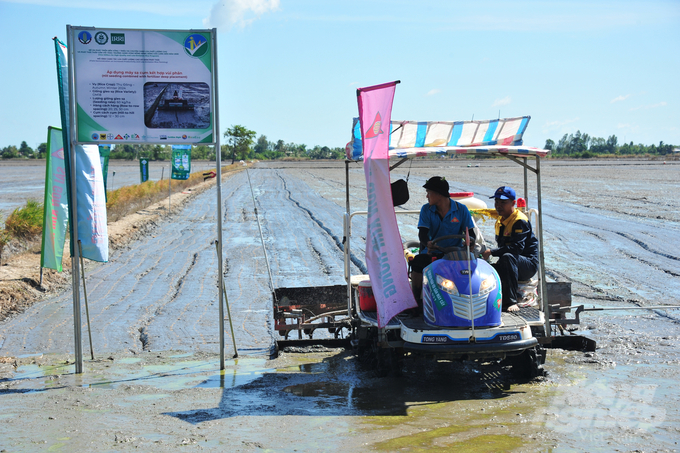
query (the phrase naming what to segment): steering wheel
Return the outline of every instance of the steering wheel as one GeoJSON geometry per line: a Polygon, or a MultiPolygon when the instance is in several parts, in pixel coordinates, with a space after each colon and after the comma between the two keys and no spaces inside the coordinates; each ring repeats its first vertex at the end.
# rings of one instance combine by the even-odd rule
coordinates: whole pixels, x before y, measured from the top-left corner
{"type": "MultiPolygon", "coordinates": [[[[437,242],[449,239],[462,239],[464,242],[466,235],[462,235],[448,235],[437,238],[431,241],[434,247],[437,242]]],[[[445,253],[449,253],[455,251],[464,250],[466,247],[455,247],[436,247],[441,251],[445,253]]]]}

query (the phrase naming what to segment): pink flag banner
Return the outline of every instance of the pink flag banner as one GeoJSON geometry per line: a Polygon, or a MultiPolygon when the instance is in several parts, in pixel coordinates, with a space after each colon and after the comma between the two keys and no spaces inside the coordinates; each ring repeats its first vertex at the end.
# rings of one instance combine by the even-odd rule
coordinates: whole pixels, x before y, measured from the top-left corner
{"type": "Polygon", "coordinates": [[[404,310],[418,306],[409,285],[407,266],[404,258],[403,247],[394,211],[391,191],[388,148],[389,142],[391,110],[397,81],[384,84],[357,89],[359,114],[364,154],[364,168],[367,187],[368,209],[366,249],[366,261],[374,296],[376,300],[379,327],[383,327],[396,315],[404,310]]]}

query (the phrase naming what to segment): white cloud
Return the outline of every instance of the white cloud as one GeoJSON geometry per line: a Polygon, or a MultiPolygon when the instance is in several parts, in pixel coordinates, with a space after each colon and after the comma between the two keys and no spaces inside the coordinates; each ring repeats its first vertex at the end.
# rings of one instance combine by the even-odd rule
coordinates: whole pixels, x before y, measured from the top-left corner
{"type": "Polygon", "coordinates": [[[211,8],[209,16],[203,20],[204,25],[209,28],[216,27],[230,28],[234,26],[244,27],[248,25],[265,13],[279,10],[280,0],[218,0],[211,8]]]}
{"type": "Polygon", "coordinates": [[[426,95],[427,96],[431,96],[439,93],[442,91],[439,89],[433,89],[429,91],[428,91],[426,95]]]}
{"type": "Polygon", "coordinates": [[[630,97],[630,94],[628,94],[624,96],[622,95],[620,95],[613,99],[612,99],[610,103],[612,103],[612,104],[616,102],[623,101],[629,97],[630,97]]]}
{"type": "Polygon", "coordinates": [[[630,124],[626,123],[619,123],[617,126],[618,129],[629,129],[633,127],[630,124]]]}
{"type": "Polygon", "coordinates": [[[506,96],[506,97],[500,99],[496,99],[492,105],[492,107],[504,106],[510,104],[511,102],[511,98],[510,96],[506,96]]]}
{"type": "Polygon", "coordinates": [[[664,101],[654,104],[649,105],[630,108],[629,111],[646,110],[665,106],[668,104],[664,101]]]}
{"type": "Polygon", "coordinates": [[[546,122],[545,127],[550,128],[554,128],[564,126],[575,122],[579,120],[579,117],[576,117],[576,118],[559,121],[546,122]]]}

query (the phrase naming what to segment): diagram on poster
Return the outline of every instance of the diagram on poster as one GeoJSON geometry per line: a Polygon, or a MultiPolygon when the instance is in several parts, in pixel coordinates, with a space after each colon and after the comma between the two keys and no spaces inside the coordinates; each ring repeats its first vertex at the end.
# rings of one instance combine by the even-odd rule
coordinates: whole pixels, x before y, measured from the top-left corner
{"type": "Polygon", "coordinates": [[[213,56],[210,31],[166,31],[97,29],[73,27],[75,90],[77,107],[76,120],[77,139],[79,143],[203,143],[214,143],[214,113],[212,109],[212,86],[213,56]]]}

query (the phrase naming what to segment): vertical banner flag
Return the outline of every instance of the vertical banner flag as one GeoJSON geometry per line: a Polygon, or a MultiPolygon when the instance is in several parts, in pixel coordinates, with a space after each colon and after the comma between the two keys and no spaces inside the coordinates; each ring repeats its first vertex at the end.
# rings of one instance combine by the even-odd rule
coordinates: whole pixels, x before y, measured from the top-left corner
{"type": "Polygon", "coordinates": [[[102,172],[99,153],[97,145],[77,145],[76,150],[76,177],[78,224],[78,238],[81,242],[83,257],[95,261],[108,262],[108,239],[106,205],[102,172]]]}
{"type": "Polygon", "coordinates": [[[191,145],[172,145],[172,165],[171,178],[178,180],[189,180],[191,163],[191,145]]]}
{"type": "Polygon", "coordinates": [[[364,154],[364,168],[367,186],[368,210],[366,246],[366,261],[377,306],[379,327],[384,327],[391,318],[404,310],[417,306],[408,279],[408,272],[403,253],[403,247],[395,216],[391,192],[388,152],[391,112],[394,95],[397,82],[357,89],[359,114],[364,154]]]}
{"type": "Polygon", "coordinates": [[[146,182],[149,178],[149,163],[148,159],[144,158],[140,158],[140,179],[141,183],[142,183],[146,182]]]}
{"type": "MultiPolygon", "coordinates": [[[[77,220],[70,226],[77,225],[79,239],[82,244],[82,251],[83,257],[96,261],[104,262],[108,261],[108,242],[106,204],[101,163],[98,145],[76,146],[75,153],[76,163],[70,162],[69,157],[69,146],[71,142],[69,131],[70,120],[69,113],[68,66],[67,46],[54,37],[62,123],[63,149],[67,182],[71,171],[75,171],[76,179],[76,195],[70,193],[70,184],[66,184],[68,191],[68,199],[72,200],[77,197],[77,220]]],[[[74,246],[71,242],[71,255],[75,257],[74,246]]]]}
{"type": "Polygon", "coordinates": [[[98,145],[103,177],[105,195],[107,190],[107,184],[108,168],[110,155],[111,145],[98,145]]]}
{"type": "Polygon", "coordinates": [[[44,204],[44,212],[41,254],[41,267],[62,271],[62,264],[63,250],[68,223],[67,179],[65,167],[63,142],[61,129],[50,127],[48,128],[44,204]]]}

